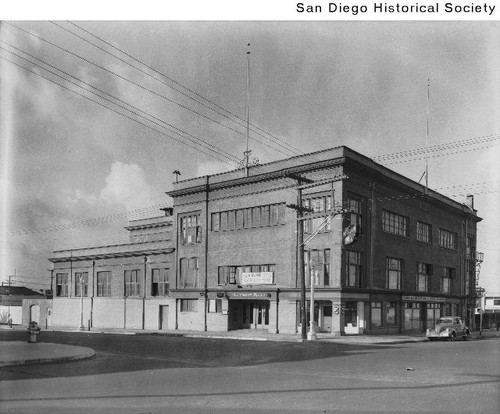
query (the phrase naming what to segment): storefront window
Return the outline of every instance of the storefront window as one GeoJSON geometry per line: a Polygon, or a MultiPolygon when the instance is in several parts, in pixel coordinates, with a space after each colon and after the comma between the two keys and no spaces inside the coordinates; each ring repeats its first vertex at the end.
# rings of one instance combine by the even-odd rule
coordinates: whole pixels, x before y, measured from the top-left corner
{"type": "Polygon", "coordinates": [[[374,302],[371,302],[371,326],[372,328],[379,327],[381,326],[382,320],[382,302],[378,301],[374,302]]]}
{"type": "Polygon", "coordinates": [[[357,326],[357,302],[346,302],[344,306],[343,307],[345,318],[345,325],[351,324],[352,328],[357,326]]]}
{"type": "Polygon", "coordinates": [[[386,309],[385,322],[387,326],[396,326],[397,321],[396,316],[396,302],[386,302],[386,309]]]}
{"type": "Polygon", "coordinates": [[[430,328],[434,327],[437,319],[441,316],[441,305],[436,303],[430,303],[428,304],[427,305],[427,327],[430,328]]]}
{"type": "Polygon", "coordinates": [[[420,330],[421,328],[420,307],[420,303],[413,303],[408,302],[404,303],[405,325],[405,330],[420,330]]]}

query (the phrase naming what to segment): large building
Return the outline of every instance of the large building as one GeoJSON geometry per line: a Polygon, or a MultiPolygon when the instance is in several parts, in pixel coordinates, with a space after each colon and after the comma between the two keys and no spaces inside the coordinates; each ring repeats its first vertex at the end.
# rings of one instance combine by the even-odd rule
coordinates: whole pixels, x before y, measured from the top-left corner
{"type": "MultiPolygon", "coordinates": [[[[314,285],[313,317],[318,330],[334,334],[422,332],[441,315],[457,314],[473,320],[475,292],[476,223],[481,220],[474,209],[472,196],[462,205],[403,176],[344,146],[261,165],[177,182],[169,193],[173,200],[173,215],[167,219],[171,236],[157,242],[153,250],[139,239],[125,261],[119,247],[56,252],[53,259],[55,270],[54,323],[77,325],[81,299],[77,281],[83,272],[88,274],[83,307],[84,318],[93,327],[224,331],[239,329],[265,329],[272,333],[300,333],[301,313],[301,259],[307,287],[305,300],[310,301],[310,284],[314,285]],[[158,298],[155,271],[169,284],[158,298]],[[107,273],[107,295],[103,295],[102,273],[107,273]]],[[[138,223],[136,228],[144,230],[148,224],[138,223]]],[[[311,317],[307,303],[307,321],[311,317]]]]}

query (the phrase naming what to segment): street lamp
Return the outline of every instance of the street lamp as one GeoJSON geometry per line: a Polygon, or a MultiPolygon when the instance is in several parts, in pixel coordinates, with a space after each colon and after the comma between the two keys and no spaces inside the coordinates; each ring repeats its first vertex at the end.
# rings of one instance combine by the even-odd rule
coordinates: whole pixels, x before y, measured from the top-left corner
{"type": "Polygon", "coordinates": [[[80,284],[80,328],[79,326],[80,331],[82,331],[86,328],[84,328],[83,319],[83,278],[83,273],[81,273],[79,282],[80,284]]]}
{"type": "Polygon", "coordinates": [[[310,297],[310,329],[307,335],[307,338],[309,341],[318,339],[314,328],[315,323],[314,318],[314,276],[318,274],[318,273],[317,269],[315,272],[311,271],[310,284],[311,282],[310,289],[311,290],[310,297]]]}

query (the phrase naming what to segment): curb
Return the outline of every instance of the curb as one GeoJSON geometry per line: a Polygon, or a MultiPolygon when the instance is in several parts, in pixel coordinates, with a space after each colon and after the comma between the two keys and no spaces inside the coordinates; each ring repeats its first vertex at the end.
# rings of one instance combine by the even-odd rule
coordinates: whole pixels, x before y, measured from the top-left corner
{"type": "Polygon", "coordinates": [[[14,360],[6,362],[4,361],[0,361],[0,367],[20,365],[36,364],[41,363],[53,363],[73,361],[85,359],[93,357],[96,351],[92,350],[86,354],[82,355],[78,355],[68,356],[56,358],[40,358],[24,359],[14,360]]]}

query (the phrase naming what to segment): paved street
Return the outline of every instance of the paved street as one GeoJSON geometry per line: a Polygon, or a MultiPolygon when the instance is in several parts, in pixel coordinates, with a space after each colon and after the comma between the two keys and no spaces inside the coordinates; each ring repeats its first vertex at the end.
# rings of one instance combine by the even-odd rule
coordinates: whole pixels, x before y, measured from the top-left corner
{"type": "MultiPolygon", "coordinates": [[[[81,361],[8,367],[0,368],[0,412],[5,413],[134,413],[273,412],[428,412],[460,412],[495,413],[500,411],[500,339],[431,343],[425,342],[391,345],[354,345],[327,343],[295,343],[246,341],[142,335],[115,335],[76,333],[44,332],[41,341],[94,348],[96,357],[81,361]]],[[[0,341],[25,339],[24,332],[0,332],[0,341]]]]}

